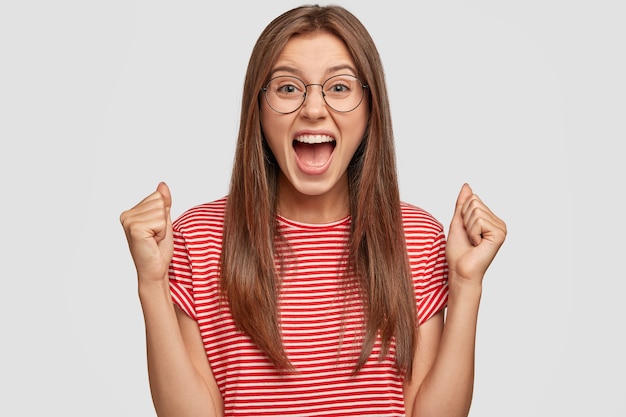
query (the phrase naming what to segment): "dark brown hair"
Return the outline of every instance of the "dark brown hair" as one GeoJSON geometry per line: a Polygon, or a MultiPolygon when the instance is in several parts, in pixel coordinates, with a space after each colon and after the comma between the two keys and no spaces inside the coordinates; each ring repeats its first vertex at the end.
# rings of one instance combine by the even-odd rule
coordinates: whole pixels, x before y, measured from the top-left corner
{"type": "Polygon", "coordinates": [[[345,284],[360,287],[364,307],[366,328],[361,353],[355,368],[356,372],[364,365],[371,352],[377,336],[381,337],[383,349],[381,355],[386,355],[393,341],[396,346],[396,359],[399,369],[411,375],[415,345],[416,319],[415,295],[406,251],[400,205],[391,119],[382,63],[372,38],[359,20],[341,6],[314,6],[297,7],[276,18],[262,32],[252,52],[244,82],[240,126],[225,218],[221,264],[221,290],[229,302],[230,310],[238,328],[247,334],[278,368],[287,370],[291,367],[283,348],[277,314],[277,297],[280,281],[275,265],[274,240],[276,236],[276,201],[278,168],[269,149],[264,143],[260,121],[259,92],[268,80],[273,65],[287,42],[296,35],[321,31],[333,34],[343,40],[355,64],[359,77],[369,88],[370,115],[365,135],[348,168],[351,223],[348,262],[356,281],[345,284]]]}

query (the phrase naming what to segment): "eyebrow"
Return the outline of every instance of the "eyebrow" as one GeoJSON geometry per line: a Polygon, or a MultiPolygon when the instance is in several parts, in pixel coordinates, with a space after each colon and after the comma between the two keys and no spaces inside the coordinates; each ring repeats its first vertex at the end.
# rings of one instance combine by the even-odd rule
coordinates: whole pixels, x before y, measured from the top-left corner
{"type": "MultiPolygon", "coordinates": [[[[272,77],[278,72],[287,72],[293,74],[297,76],[302,77],[302,71],[294,67],[290,66],[279,66],[272,69],[270,73],[270,77],[272,77]]],[[[346,69],[351,71],[355,76],[357,72],[351,65],[347,64],[340,64],[328,68],[325,74],[327,75],[341,71],[346,69]]]]}

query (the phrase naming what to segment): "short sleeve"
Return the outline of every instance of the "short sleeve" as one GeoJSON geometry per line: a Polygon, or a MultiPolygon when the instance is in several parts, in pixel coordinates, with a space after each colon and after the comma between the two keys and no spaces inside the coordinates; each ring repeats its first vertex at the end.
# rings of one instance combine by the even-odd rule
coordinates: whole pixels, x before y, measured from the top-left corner
{"type": "Polygon", "coordinates": [[[192,318],[197,319],[195,305],[192,276],[192,264],[187,245],[183,233],[175,229],[173,235],[174,247],[172,260],[169,269],[169,279],[170,291],[174,304],[192,318]]]}
{"type": "Polygon", "coordinates": [[[418,324],[422,324],[446,306],[448,299],[448,269],[445,254],[446,240],[442,224],[429,213],[418,207],[408,204],[402,203],[402,212],[407,251],[415,292],[418,324]]]}
{"type": "Polygon", "coordinates": [[[429,319],[441,310],[446,307],[448,299],[448,286],[447,277],[448,273],[445,255],[445,238],[443,230],[433,238],[431,247],[424,263],[423,269],[418,276],[414,276],[414,281],[418,314],[418,323],[423,324],[429,319]]]}

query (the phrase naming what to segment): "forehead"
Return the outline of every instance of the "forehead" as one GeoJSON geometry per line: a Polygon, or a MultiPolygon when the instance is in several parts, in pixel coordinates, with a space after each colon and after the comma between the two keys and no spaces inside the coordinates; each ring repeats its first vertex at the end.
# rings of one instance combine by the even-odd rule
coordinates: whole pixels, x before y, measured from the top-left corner
{"type": "Polygon", "coordinates": [[[315,32],[308,34],[296,35],[290,39],[280,53],[272,70],[273,74],[283,71],[293,73],[307,78],[311,77],[315,78],[328,75],[339,71],[352,73],[356,72],[355,64],[344,42],[338,36],[325,32],[315,32]]]}

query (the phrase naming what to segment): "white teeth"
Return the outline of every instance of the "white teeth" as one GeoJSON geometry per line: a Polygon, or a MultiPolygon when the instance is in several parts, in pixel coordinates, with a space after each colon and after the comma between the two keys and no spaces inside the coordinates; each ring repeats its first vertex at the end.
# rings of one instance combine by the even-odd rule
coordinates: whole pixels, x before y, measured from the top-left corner
{"type": "Polygon", "coordinates": [[[303,135],[295,138],[295,140],[301,142],[309,144],[316,144],[320,143],[331,142],[335,140],[332,137],[324,135],[303,135]]]}

